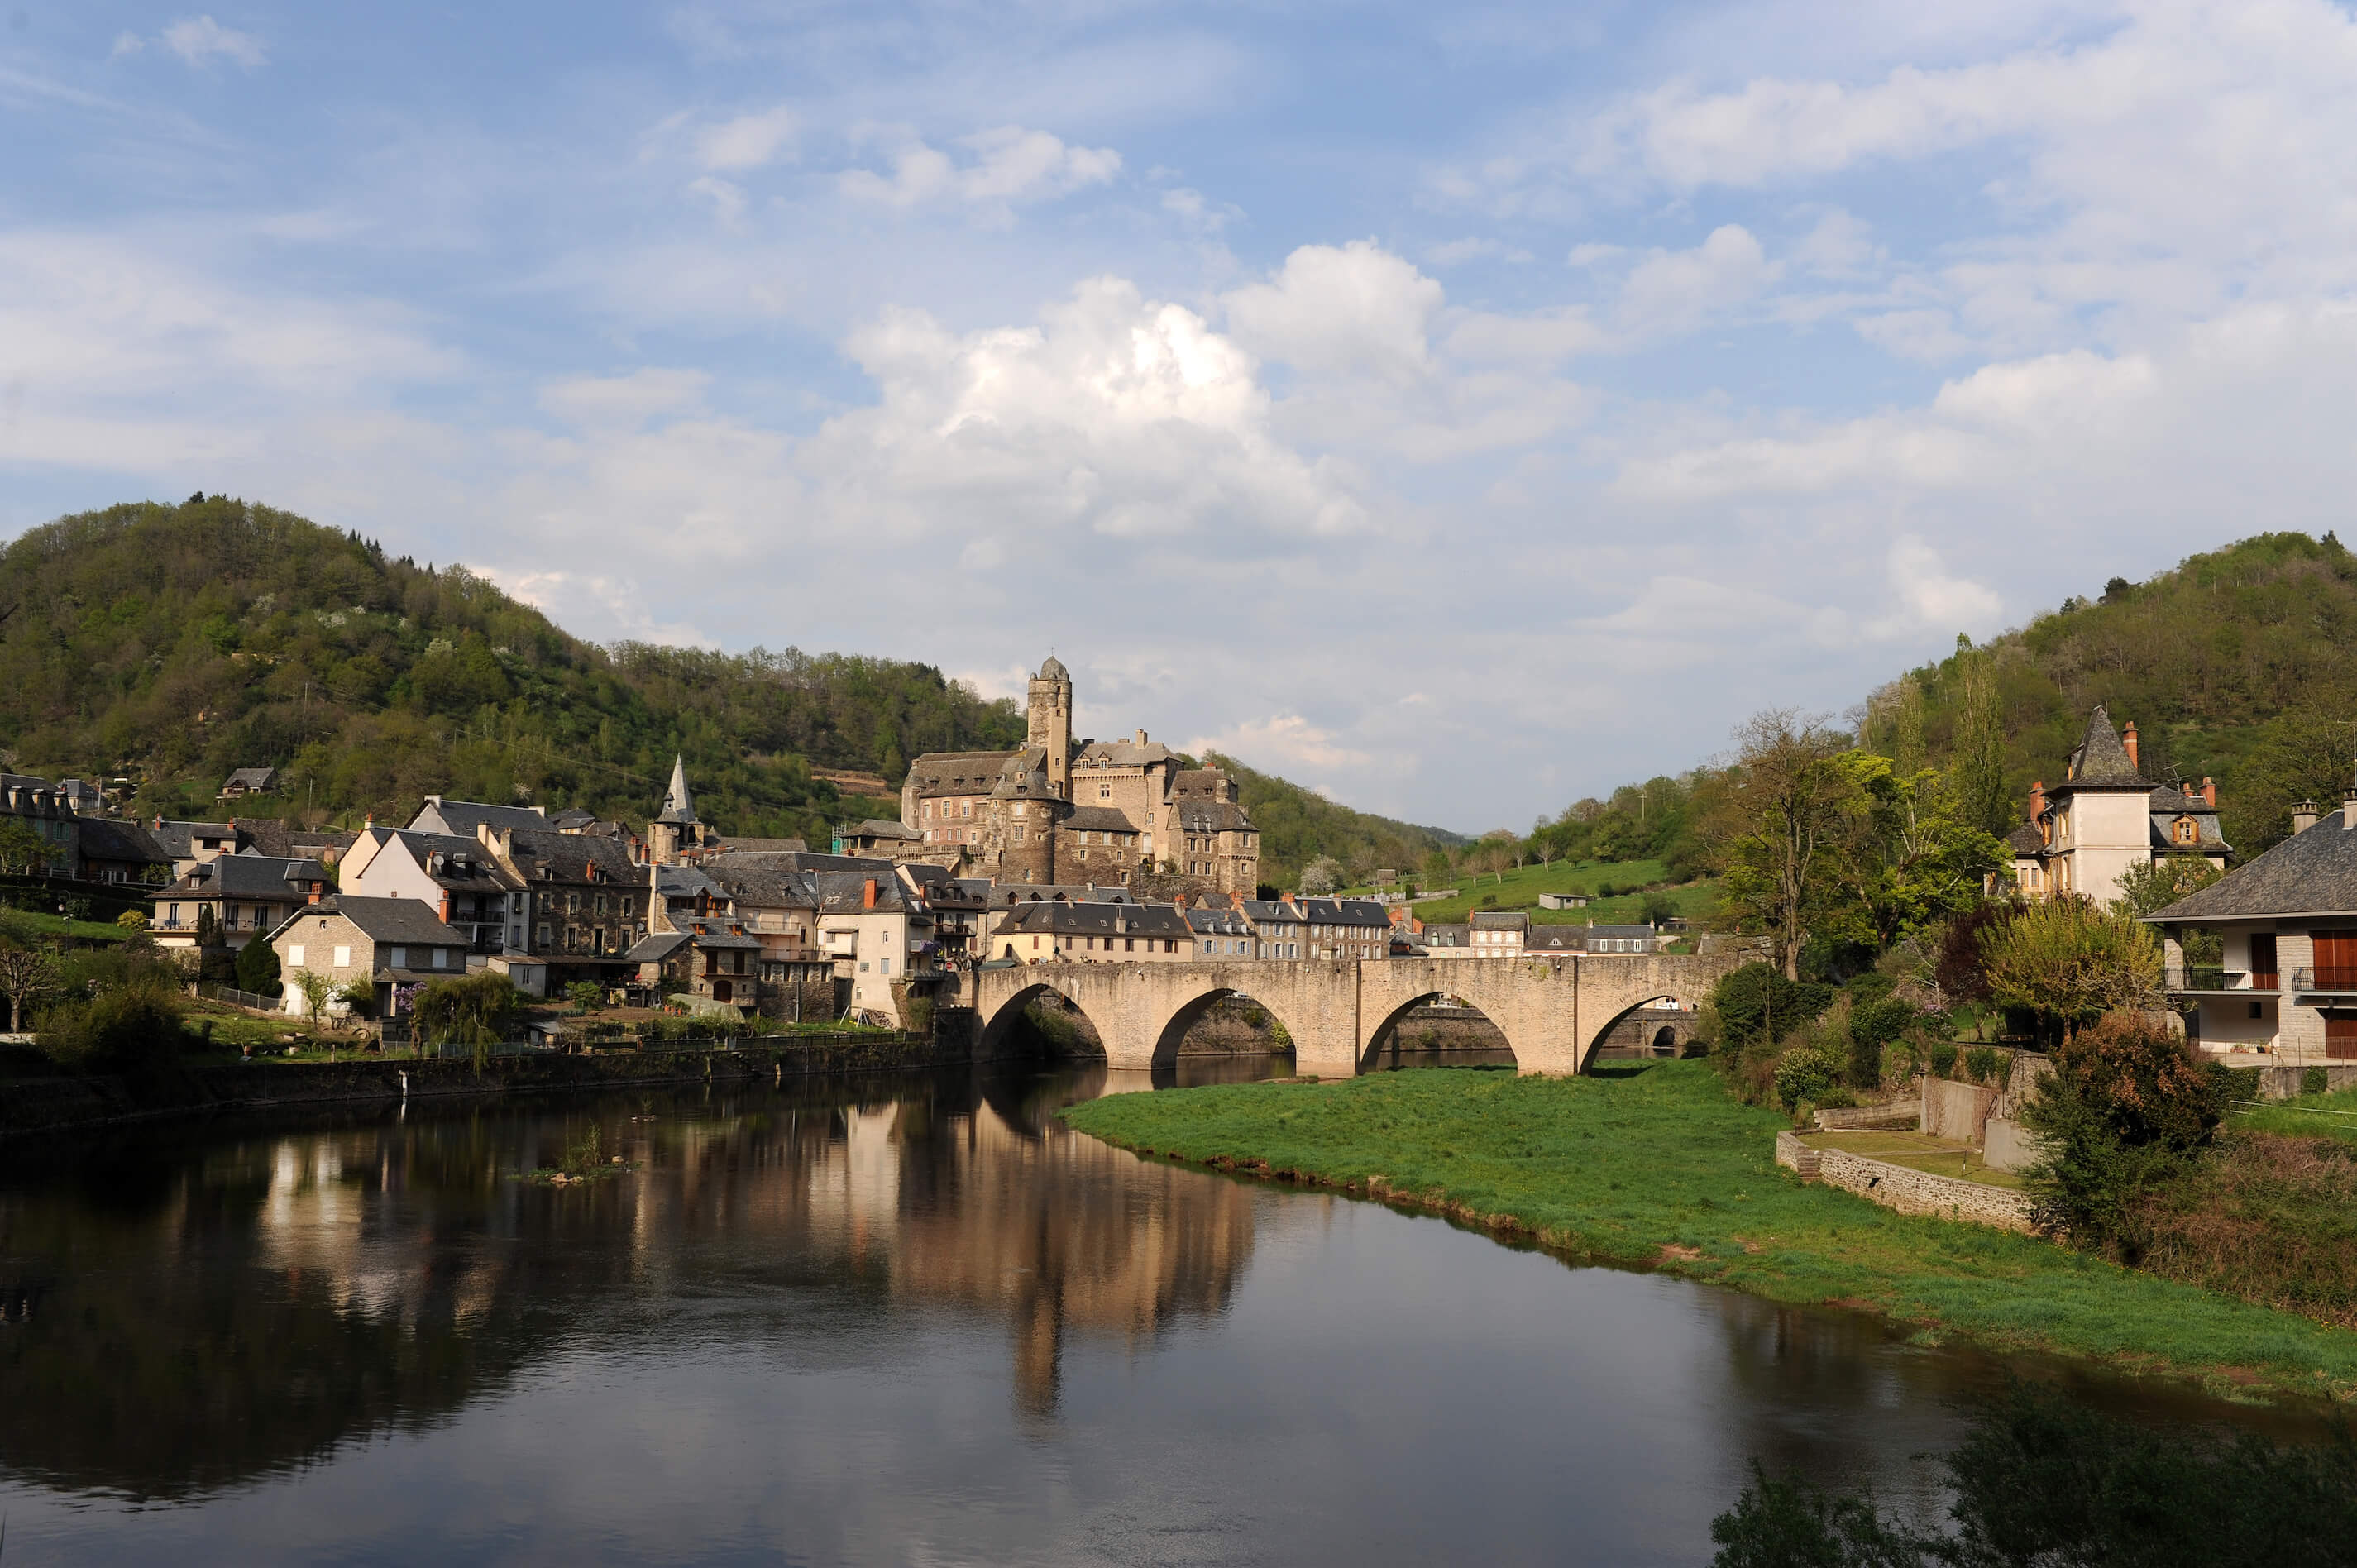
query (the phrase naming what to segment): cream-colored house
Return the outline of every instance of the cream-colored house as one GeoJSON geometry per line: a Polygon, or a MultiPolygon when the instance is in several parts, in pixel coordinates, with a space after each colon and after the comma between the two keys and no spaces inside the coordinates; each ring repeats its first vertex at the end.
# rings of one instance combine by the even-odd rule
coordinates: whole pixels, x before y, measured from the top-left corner
{"type": "Polygon", "coordinates": [[[2075,893],[2105,904],[2120,897],[2122,875],[2131,868],[2169,855],[2198,855],[2222,868],[2231,851],[2220,832],[2214,785],[2206,778],[2198,791],[2191,786],[2158,786],[2141,775],[2137,734],[2133,722],[2117,733],[2100,704],[2091,714],[2084,737],[2067,760],[2064,781],[2049,791],[2041,779],[2030,788],[2028,822],[2010,836],[2016,886],[2029,898],[2075,893]]]}
{"type": "MultiPolygon", "coordinates": [[[[468,935],[441,921],[434,906],[414,898],[371,897],[336,894],[298,910],[277,925],[269,940],[280,961],[286,1013],[303,1016],[309,1005],[295,978],[303,970],[323,975],[339,989],[361,981],[373,988],[378,1017],[394,1015],[406,987],[436,980],[459,978],[470,972],[468,935]]],[[[473,954],[470,967],[482,968],[487,959],[473,954]]]]}

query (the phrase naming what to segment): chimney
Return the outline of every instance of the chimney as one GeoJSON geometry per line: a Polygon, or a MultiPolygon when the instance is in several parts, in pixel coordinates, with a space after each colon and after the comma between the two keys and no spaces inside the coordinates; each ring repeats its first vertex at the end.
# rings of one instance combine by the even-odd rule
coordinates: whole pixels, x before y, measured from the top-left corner
{"type": "Polygon", "coordinates": [[[2357,789],[2353,789],[2345,794],[2341,811],[2341,824],[2344,830],[2357,827],[2357,789]]]}
{"type": "Polygon", "coordinates": [[[2122,740],[2133,770],[2139,768],[2139,746],[2136,727],[2132,721],[2125,725],[2122,740]]]}
{"type": "Polygon", "coordinates": [[[1142,747],[1147,743],[1147,732],[1142,728],[1135,730],[1135,744],[1142,747]]]}
{"type": "Polygon", "coordinates": [[[2212,777],[2205,776],[2202,779],[2201,792],[2205,804],[2212,810],[2216,808],[2216,787],[2212,777]]]}
{"type": "Polygon", "coordinates": [[[319,903],[322,897],[322,883],[314,880],[308,886],[308,893],[307,903],[314,905],[319,903]]]}
{"type": "Polygon", "coordinates": [[[2307,831],[2314,826],[2318,819],[2318,808],[2313,800],[2304,800],[2294,806],[2291,815],[2292,831],[2295,835],[2307,831]]]}
{"type": "Polygon", "coordinates": [[[877,896],[877,882],[873,878],[868,878],[864,882],[863,909],[872,910],[876,908],[877,896]]]}
{"type": "Polygon", "coordinates": [[[441,890],[439,901],[439,918],[446,924],[449,921],[451,915],[451,898],[449,891],[446,888],[441,890]]]}
{"type": "Polygon", "coordinates": [[[2029,820],[2035,824],[2043,816],[2046,807],[2046,798],[2042,780],[2036,780],[2031,786],[2029,798],[2029,820]]]}

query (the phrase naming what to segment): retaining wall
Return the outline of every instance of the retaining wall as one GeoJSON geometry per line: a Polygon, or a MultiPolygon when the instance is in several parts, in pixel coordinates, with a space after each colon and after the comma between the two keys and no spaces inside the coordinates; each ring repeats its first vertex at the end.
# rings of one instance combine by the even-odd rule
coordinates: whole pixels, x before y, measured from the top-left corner
{"type": "Polygon", "coordinates": [[[1820,1110],[1814,1113],[1816,1126],[1821,1130],[1915,1128],[1921,1118],[1921,1101],[1900,1100],[1876,1105],[1820,1110]]]}
{"type": "Polygon", "coordinates": [[[2031,1231],[2029,1198],[2018,1191],[1922,1172],[1842,1151],[1812,1149],[1793,1132],[1781,1132],[1776,1144],[1776,1163],[1794,1170],[1804,1180],[1816,1180],[1848,1190],[1896,1212],[1986,1225],[2022,1232],[2031,1231]]]}
{"type": "Polygon", "coordinates": [[[1933,1137],[1979,1145],[1983,1139],[1982,1126],[1995,1111],[1999,1095],[1996,1089],[1926,1076],[1921,1081],[1921,1131],[1933,1137]]]}

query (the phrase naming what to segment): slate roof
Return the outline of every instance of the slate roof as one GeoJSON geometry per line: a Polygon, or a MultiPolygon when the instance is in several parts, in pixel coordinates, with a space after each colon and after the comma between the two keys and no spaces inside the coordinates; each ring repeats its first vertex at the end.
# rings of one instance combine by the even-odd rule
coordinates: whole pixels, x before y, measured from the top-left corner
{"type": "Polygon", "coordinates": [[[81,855],[86,859],[167,865],[172,858],[152,834],[135,823],[113,819],[92,818],[82,821],[80,838],[81,855]]]}
{"type": "Polygon", "coordinates": [[[1470,912],[1468,923],[1471,929],[1493,930],[1527,929],[1532,923],[1526,911],[1514,910],[1477,909],[1470,912]]]}
{"type": "Polygon", "coordinates": [[[1415,939],[1419,945],[1429,947],[1463,948],[1469,945],[1469,925],[1435,923],[1426,925],[1415,939]]]}
{"type": "Polygon", "coordinates": [[[679,931],[650,932],[622,954],[623,961],[643,963],[662,961],[692,940],[686,933],[679,931]]]}
{"type": "Polygon", "coordinates": [[[1184,918],[1189,927],[1199,936],[1243,936],[1252,934],[1253,927],[1239,911],[1207,907],[1185,911],[1184,918]]]}
{"type": "Polygon", "coordinates": [[[767,854],[794,854],[808,853],[809,846],[804,840],[798,838],[743,838],[731,836],[723,841],[722,853],[767,854]]]}
{"type": "Polygon", "coordinates": [[[297,911],[296,916],[340,913],[374,941],[411,946],[464,948],[467,938],[442,921],[433,908],[416,899],[371,897],[336,894],[323,899],[320,905],[297,911]]]}
{"type": "Polygon", "coordinates": [[[2035,857],[2043,854],[2046,847],[2044,834],[2038,825],[2031,823],[2017,828],[2007,835],[2007,842],[2018,857],[2035,857]]]}
{"type": "Polygon", "coordinates": [[[646,879],[645,868],[632,860],[627,845],[618,839],[566,832],[544,825],[513,831],[507,841],[509,856],[527,884],[546,881],[585,883],[590,881],[589,866],[598,866],[602,885],[642,885],[646,879]]]}
{"type": "Polygon", "coordinates": [[[1265,922],[1284,924],[1297,923],[1306,918],[1298,910],[1278,900],[1242,899],[1237,906],[1245,916],[1256,924],[1265,922]]]}
{"type": "Polygon", "coordinates": [[[2051,793],[2057,794],[2081,789],[2130,787],[2150,789],[2152,783],[2140,776],[2117,732],[2114,728],[2104,706],[2099,704],[2092,711],[2083,742],[2071,755],[2069,778],[2051,793]]]}
{"type": "Polygon", "coordinates": [[[1021,905],[1009,911],[992,934],[1045,933],[1168,938],[1192,941],[1192,929],[1175,907],[1102,903],[1063,903],[1047,901],[1021,905]]]}
{"type": "Polygon", "coordinates": [[[1176,755],[1161,743],[1150,741],[1141,744],[1134,740],[1109,741],[1092,741],[1082,744],[1076,758],[1076,765],[1085,765],[1092,762],[1106,766],[1145,768],[1168,761],[1176,755]]]}
{"type": "Polygon", "coordinates": [[[914,842],[921,840],[921,834],[898,822],[872,818],[861,822],[845,834],[846,838],[886,839],[899,841],[914,842]]]}
{"type": "Polygon", "coordinates": [[[515,876],[500,865],[488,848],[472,837],[401,830],[392,835],[438,886],[454,890],[504,892],[518,885],[515,876]]]}
{"type": "Polygon", "coordinates": [[[812,852],[725,853],[705,857],[702,863],[710,871],[759,868],[796,872],[846,873],[889,877],[895,873],[895,862],[880,857],[850,856],[812,852]]]}
{"type": "Polygon", "coordinates": [[[1367,900],[1327,898],[1304,898],[1299,901],[1303,919],[1328,924],[1388,928],[1391,923],[1388,911],[1381,902],[1367,900]]]}
{"type": "Polygon", "coordinates": [[[1101,902],[1105,903],[1137,904],[1142,901],[1124,889],[1102,887],[1092,885],[1059,885],[1009,883],[990,885],[986,895],[989,908],[1005,908],[1025,903],[1062,901],[1068,903],[1101,902]]]}
{"type": "Polygon", "coordinates": [[[919,798],[950,795],[986,795],[993,791],[1005,767],[1023,753],[1007,751],[926,754],[918,757],[911,767],[909,778],[919,798]]]}
{"type": "Polygon", "coordinates": [[[1241,806],[1231,802],[1189,800],[1179,803],[1178,810],[1181,831],[1189,832],[1206,832],[1224,831],[1251,831],[1254,825],[1241,806]]]}
{"type": "Polygon", "coordinates": [[[1558,925],[1539,925],[1530,928],[1523,945],[1526,951],[1542,953],[1552,952],[1583,952],[1587,950],[1588,936],[1587,928],[1558,925]]]}
{"type": "Polygon", "coordinates": [[[267,793],[271,789],[276,775],[275,768],[259,767],[234,769],[221,787],[221,793],[225,795],[234,789],[258,793],[267,793]]]}
{"type": "Polygon", "coordinates": [[[1121,811],[1106,806],[1086,806],[1073,808],[1061,821],[1061,828],[1078,831],[1099,831],[1134,834],[1140,831],[1121,811]]]}
{"type": "Polygon", "coordinates": [[[2154,847],[2162,849],[2198,850],[2206,853],[2231,853],[2231,848],[2223,839],[2217,811],[2201,795],[2186,795],[2181,789],[2163,786],[2152,790],[2149,802],[2154,847]],[[2192,845],[2179,845],[2174,838],[2172,829],[2179,819],[2190,817],[2196,824],[2197,839],[2192,845]]]}
{"type": "Polygon", "coordinates": [[[233,852],[236,847],[237,831],[232,823],[162,820],[151,824],[149,832],[169,856],[175,860],[193,858],[198,852],[195,840],[201,838],[220,841],[227,851],[233,852]]]}
{"type": "Polygon", "coordinates": [[[2147,918],[2147,922],[2169,925],[2233,918],[2357,914],[2357,831],[2343,827],[2344,814],[2337,811],[2322,816],[2314,826],[2286,840],[2200,891],[2147,918]]]}
{"type": "Polygon", "coordinates": [[[680,922],[680,929],[698,949],[759,950],[762,945],[759,938],[742,930],[741,922],[726,919],[699,918],[680,922]]]}
{"type": "Polygon", "coordinates": [[[307,897],[307,883],[325,883],[329,880],[326,869],[314,861],[242,854],[223,855],[195,867],[163,892],[174,897],[266,898],[307,897]]]}
{"type": "Polygon", "coordinates": [[[756,867],[721,869],[706,866],[705,871],[713,884],[735,905],[744,908],[818,908],[818,899],[806,873],[756,867]]]}
{"type": "Polygon", "coordinates": [[[479,826],[487,823],[495,829],[544,829],[551,826],[544,813],[533,807],[458,800],[428,795],[410,824],[408,831],[448,833],[471,838],[479,826]]]}
{"type": "Polygon", "coordinates": [[[819,872],[806,878],[818,901],[818,908],[824,913],[886,913],[904,908],[901,885],[888,863],[873,863],[885,867],[879,872],[819,872]],[[866,886],[872,880],[876,885],[876,899],[872,910],[866,903],[866,886]]]}

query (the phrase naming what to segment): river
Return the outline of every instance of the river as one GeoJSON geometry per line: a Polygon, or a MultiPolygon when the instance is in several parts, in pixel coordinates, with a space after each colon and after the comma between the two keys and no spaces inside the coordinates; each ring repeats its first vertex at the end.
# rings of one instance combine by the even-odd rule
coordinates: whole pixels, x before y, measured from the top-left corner
{"type": "MultiPolygon", "coordinates": [[[[289,1125],[142,1127],[78,1151],[28,1144],[0,1160],[0,1493],[7,1563],[1696,1563],[1752,1458],[1878,1490],[1920,1513],[1937,1508],[1930,1460],[1961,1428],[1955,1401],[1996,1386],[2005,1367],[1964,1348],[1916,1347],[1862,1315],[1781,1308],[1714,1287],[1566,1262],[1387,1207],[1145,1162],[1061,1128],[1057,1107],[1137,1081],[1083,1068],[384,1110],[289,1125]],[[559,1187],[529,1175],[589,1151],[620,1172],[559,1187]]],[[[2179,1415],[2221,1413],[2186,1394],[2079,1376],[2088,1398],[2179,1415]]],[[[1181,1063],[1188,1079],[1266,1071],[1243,1060],[1181,1063]]]]}

